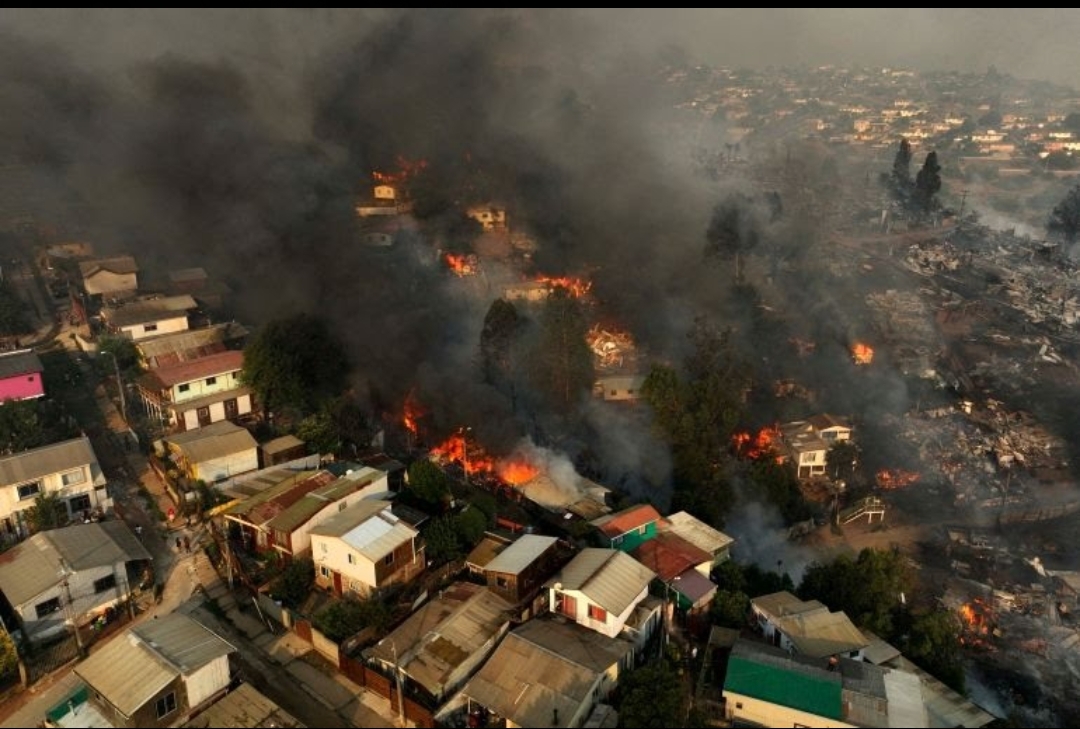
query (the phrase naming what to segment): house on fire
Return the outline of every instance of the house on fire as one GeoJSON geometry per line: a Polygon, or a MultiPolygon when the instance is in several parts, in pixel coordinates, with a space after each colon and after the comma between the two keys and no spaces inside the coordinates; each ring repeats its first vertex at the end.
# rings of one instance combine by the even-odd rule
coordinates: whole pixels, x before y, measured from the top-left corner
{"type": "Polygon", "coordinates": [[[786,452],[795,464],[799,478],[808,478],[825,475],[827,451],[838,442],[851,440],[852,428],[845,420],[828,414],[822,414],[803,420],[781,424],[780,430],[786,452]]]}

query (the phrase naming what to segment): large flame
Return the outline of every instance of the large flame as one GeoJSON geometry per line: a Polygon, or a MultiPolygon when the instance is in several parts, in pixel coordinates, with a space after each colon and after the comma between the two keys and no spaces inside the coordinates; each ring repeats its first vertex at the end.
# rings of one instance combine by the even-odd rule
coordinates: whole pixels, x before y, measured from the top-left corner
{"type": "Polygon", "coordinates": [[[853,360],[856,365],[868,365],[872,363],[874,356],[874,350],[868,345],[856,342],[851,348],[851,352],[853,360]]]}
{"type": "Polygon", "coordinates": [[[406,429],[414,436],[418,434],[418,420],[425,414],[423,410],[415,400],[412,391],[406,397],[404,404],[403,423],[406,429]]]}
{"type": "Polygon", "coordinates": [[[920,473],[896,469],[882,469],[876,473],[876,482],[879,488],[889,490],[905,488],[919,481],[921,477],[920,473]]]}
{"type": "Polygon", "coordinates": [[[780,445],[781,434],[778,428],[764,427],[754,437],[748,432],[738,432],[732,437],[733,447],[737,455],[754,460],[771,456],[775,457],[778,463],[783,462],[783,456],[778,453],[780,445]]]}
{"type": "Polygon", "coordinates": [[[444,258],[451,271],[460,277],[475,275],[477,272],[478,264],[475,256],[449,253],[444,253],[444,258]]]}
{"type": "Polygon", "coordinates": [[[492,472],[494,468],[494,462],[485,454],[468,442],[463,434],[458,433],[451,436],[441,444],[431,449],[431,455],[440,461],[459,463],[467,475],[492,472]]]}
{"type": "Polygon", "coordinates": [[[522,460],[513,459],[499,462],[497,469],[497,473],[500,478],[507,483],[513,485],[519,485],[527,483],[537,477],[540,472],[538,468],[532,464],[522,460]]]}

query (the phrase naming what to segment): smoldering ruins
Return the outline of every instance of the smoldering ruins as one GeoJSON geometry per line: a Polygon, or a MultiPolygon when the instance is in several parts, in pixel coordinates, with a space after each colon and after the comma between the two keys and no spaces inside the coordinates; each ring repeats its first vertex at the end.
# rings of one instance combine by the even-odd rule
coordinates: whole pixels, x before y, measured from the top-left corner
{"type": "MultiPolygon", "coordinates": [[[[838,548],[828,525],[864,530],[881,547],[893,540],[872,525],[874,513],[915,530],[906,550],[958,620],[974,676],[1009,705],[1054,720],[1079,709],[1062,682],[1080,672],[1075,536],[1080,388],[1076,363],[1080,306],[1075,252],[1062,242],[984,224],[992,212],[974,172],[950,178],[932,215],[906,217],[877,178],[890,168],[896,118],[920,120],[914,76],[823,68],[776,75],[696,64],[671,48],[627,48],[599,16],[549,11],[290,11],[263,14],[264,37],[236,38],[225,23],[220,54],[190,41],[116,53],[8,30],[0,43],[0,100],[13,112],[0,121],[0,212],[6,229],[40,243],[89,239],[101,253],[137,252],[142,266],[163,271],[199,265],[223,280],[232,294],[230,315],[257,325],[298,310],[323,316],[346,344],[353,366],[350,390],[388,450],[430,459],[481,488],[541,505],[553,521],[586,522],[610,511],[618,499],[707,510],[738,539],[745,558],[793,573],[838,548]],[[722,415],[683,426],[709,457],[694,460],[642,394],[649,381],[653,396],[705,393],[722,415]],[[550,376],[534,374],[556,325],[581,334],[585,359],[550,376]],[[757,461],[798,468],[790,497],[771,500],[749,473],[757,461]],[[849,435],[858,448],[841,464],[824,454],[849,435]],[[649,374],[665,367],[682,379],[663,392],[649,374]],[[837,130],[833,108],[855,132],[837,130]],[[871,98],[890,114],[870,114],[871,98]]],[[[978,83],[966,77],[940,85],[955,96],[978,83]]],[[[961,126],[942,110],[942,145],[961,126]]],[[[974,107],[1005,85],[971,91],[974,107]]]]}

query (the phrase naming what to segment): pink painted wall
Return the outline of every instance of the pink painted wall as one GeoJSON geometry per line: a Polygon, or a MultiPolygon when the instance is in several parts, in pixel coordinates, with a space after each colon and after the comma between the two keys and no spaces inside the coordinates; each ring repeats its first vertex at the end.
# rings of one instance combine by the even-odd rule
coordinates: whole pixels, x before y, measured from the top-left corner
{"type": "Polygon", "coordinates": [[[41,373],[29,373],[27,374],[17,375],[0,380],[0,401],[11,399],[20,400],[44,396],[44,392],[41,373]]]}

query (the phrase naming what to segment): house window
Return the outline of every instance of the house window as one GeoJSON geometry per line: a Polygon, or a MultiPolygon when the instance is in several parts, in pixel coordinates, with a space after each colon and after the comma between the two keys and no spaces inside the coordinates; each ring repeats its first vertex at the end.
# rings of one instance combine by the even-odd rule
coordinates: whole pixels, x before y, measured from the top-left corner
{"type": "Polygon", "coordinates": [[[212,386],[216,384],[216,377],[210,377],[206,379],[206,385],[208,386],[212,386]]]}
{"type": "Polygon", "coordinates": [[[498,588],[505,589],[509,587],[509,581],[505,577],[501,576],[496,576],[496,585],[498,588]]]}
{"type": "Polygon", "coordinates": [[[102,578],[94,581],[94,588],[95,594],[107,591],[115,588],[116,584],[115,574],[110,574],[102,578]]]}
{"type": "Polygon", "coordinates": [[[80,468],[62,474],[61,478],[63,486],[68,486],[85,482],[85,472],[80,468]]]}
{"type": "Polygon", "coordinates": [[[91,506],[90,498],[88,494],[84,494],[79,496],[74,497],[69,500],[69,508],[72,514],[89,510],[91,506]]]}
{"type": "Polygon", "coordinates": [[[178,392],[185,393],[189,392],[190,388],[190,383],[186,383],[178,385],[178,392]]]}
{"type": "Polygon", "coordinates": [[[331,579],[331,572],[328,567],[324,565],[320,565],[319,571],[322,578],[327,579],[331,579]]]}
{"type": "Polygon", "coordinates": [[[175,692],[170,692],[156,701],[156,713],[159,720],[167,716],[176,710],[177,705],[175,692]]]}
{"type": "Polygon", "coordinates": [[[349,564],[354,564],[356,563],[354,554],[350,553],[347,556],[347,560],[349,564]]]}
{"type": "Polygon", "coordinates": [[[390,552],[384,559],[384,564],[387,565],[391,565],[394,561],[394,556],[393,552],[390,552]]]}
{"type": "Polygon", "coordinates": [[[623,543],[623,537],[621,534],[620,536],[614,537],[611,541],[612,546],[617,546],[623,543]]]}
{"type": "Polygon", "coordinates": [[[59,596],[36,605],[35,609],[38,620],[46,616],[59,611],[61,607],[59,596]]]}
{"type": "Polygon", "coordinates": [[[27,381],[30,382],[34,382],[35,380],[35,376],[33,375],[31,375],[27,377],[27,381]]]}
{"type": "Polygon", "coordinates": [[[19,500],[24,500],[36,497],[40,492],[40,484],[36,482],[22,485],[17,488],[19,500]]]}
{"type": "Polygon", "coordinates": [[[589,607],[589,617],[594,620],[606,623],[607,613],[604,609],[596,605],[590,604],[589,607]]]}
{"type": "Polygon", "coordinates": [[[144,324],[144,332],[153,332],[158,330],[158,326],[157,322],[152,324],[144,324]]]}
{"type": "Polygon", "coordinates": [[[644,525],[638,528],[638,534],[642,536],[644,536],[647,532],[647,525],[644,525]]]}

